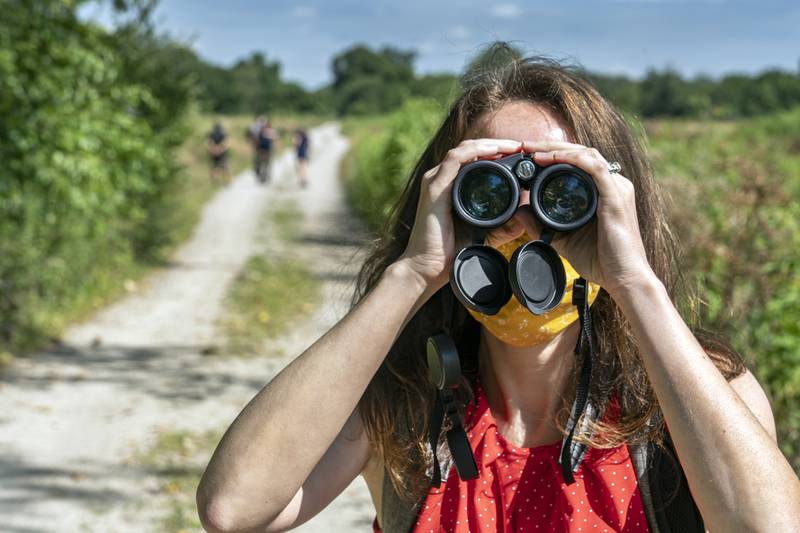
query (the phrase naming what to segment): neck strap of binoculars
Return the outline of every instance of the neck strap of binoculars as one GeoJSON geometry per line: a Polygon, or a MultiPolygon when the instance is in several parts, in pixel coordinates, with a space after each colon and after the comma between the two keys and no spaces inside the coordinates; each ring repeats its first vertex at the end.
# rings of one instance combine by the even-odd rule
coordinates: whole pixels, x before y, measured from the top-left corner
{"type": "Polygon", "coordinates": [[[578,446],[574,446],[573,439],[579,419],[585,410],[588,400],[594,350],[592,336],[592,329],[588,298],[588,282],[583,278],[578,278],[573,285],[573,298],[572,302],[578,309],[580,325],[580,334],[575,349],[575,354],[579,357],[583,356],[583,360],[577,387],[575,399],[572,406],[570,418],[565,429],[567,433],[561,444],[559,462],[566,485],[574,483],[574,474],[580,462],[581,453],[578,446]],[[588,347],[588,351],[584,349],[588,347]]]}
{"type": "MultiPolygon", "coordinates": [[[[444,388],[437,391],[437,397],[429,421],[429,442],[433,458],[433,468],[431,484],[437,487],[441,486],[441,469],[437,453],[440,433],[446,417],[450,422],[446,435],[448,446],[460,478],[465,480],[478,478],[477,467],[461,417],[453,389],[444,388]]],[[[455,295],[450,291],[444,290],[442,296],[443,326],[445,334],[450,335],[452,313],[455,295]]]]}
{"type": "MultiPolygon", "coordinates": [[[[580,448],[573,440],[579,420],[587,407],[594,353],[591,318],[588,299],[588,282],[582,277],[573,282],[573,296],[572,303],[578,308],[580,331],[574,354],[583,358],[575,397],[568,422],[565,429],[567,433],[562,442],[559,459],[564,480],[567,485],[574,483],[574,473],[577,469],[582,456],[580,448]]],[[[464,480],[474,479],[478,477],[477,467],[462,420],[457,408],[457,403],[453,391],[449,389],[438,390],[429,421],[429,442],[433,460],[431,482],[431,486],[441,486],[441,470],[437,452],[441,430],[445,417],[451,421],[446,437],[450,453],[460,478],[464,480]]],[[[452,302],[445,301],[445,308],[452,302]]]]}
{"type": "Polygon", "coordinates": [[[460,479],[465,480],[477,479],[478,475],[477,465],[464,427],[457,409],[457,403],[451,388],[438,391],[430,423],[429,440],[433,457],[433,470],[431,478],[431,485],[438,488],[441,484],[441,469],[437,453],[438,443],[442,423],[445,417],[450,420],[450,427],[446,434],[446,438],[449,450],[460,479]]]}

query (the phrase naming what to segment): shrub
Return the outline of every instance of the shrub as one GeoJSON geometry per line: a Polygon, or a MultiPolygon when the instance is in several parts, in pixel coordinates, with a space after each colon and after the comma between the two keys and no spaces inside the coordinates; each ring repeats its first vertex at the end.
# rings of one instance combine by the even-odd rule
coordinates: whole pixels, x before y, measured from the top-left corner
{"type": "Polygon", "coordinates": [[[443,112],[441,106],[429,100],[408,100],[402,107],[387,118],[385,128],[377,133],[366,135],[358,135],[350,157],[349,155],[346,187],[350,204],[372,229],[377,229],[382,225],[408,179],[413,166],[442,120],[443,112]]]}
{"type": "MultiPolygon", "coordinates": [[[[157,258],[161,249],[170,242],[171,204],[178,178],[173,148],[178,137],[173,128],[154,129],[143,111],[161,105],[144,86],[124,82],[120,72],[121,61],[102,30],[77,20],[75,2],[67,0],[37,0],[26,3],[4,3],[0,26],[0,149],[0,281],[0,348],[27,349],[58,329],[51,313],[64,308],[99,281],[103,273],[132,264],[134,259],[157,258]]],[[[179,127],[179,115],[172,122],[179,127]]]]}

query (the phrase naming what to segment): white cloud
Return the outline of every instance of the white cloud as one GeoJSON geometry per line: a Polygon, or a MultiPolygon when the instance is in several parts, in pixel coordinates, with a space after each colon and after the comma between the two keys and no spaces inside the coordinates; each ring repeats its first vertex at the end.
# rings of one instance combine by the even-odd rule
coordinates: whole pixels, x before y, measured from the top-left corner
{"type": "Polygon", "coordinates": [[[299,18],[311,18],[317,16],[317,12],[315,8],[310,6],[294,6],[291,11],[291,16],[299,18]]]}
{"type": "Polygon", "coordinates": [[[492,6],[491,11],[492,16],[499,18],[512,18],[522,15],[522,10],[516,4],[505,3],[492,6]]]}
{"type": "Polygon", "coordinates": [[[454,26],[449,29],[447,33],[449,37],[455,40],[465,40],[470,37],[471,33],[467,27],[463,26],[454,26]]]}

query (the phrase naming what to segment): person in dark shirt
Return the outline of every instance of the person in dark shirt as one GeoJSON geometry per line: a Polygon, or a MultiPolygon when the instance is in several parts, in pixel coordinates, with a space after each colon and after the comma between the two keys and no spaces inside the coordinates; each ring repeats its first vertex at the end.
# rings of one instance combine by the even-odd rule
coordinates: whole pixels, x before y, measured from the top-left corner
{"type": "Polygon", "coordinates": [[[257,178],[260,183],[264,184],[269,182],[271,170],[271,156],[277,140],[277,134],[273,128],[268,118],[263,125],[256,141],[257,178]]]}
{"type": "Polygon", "coordinates": [[[222,185],[227,185],[230,180],[228,161],[228,154],[229,150],[228,137],[221,123],[217,121],[208,135],[206,145],[208,153],[211,159],[211,178],[214,183],[221,181],[222,185]]]}
{"type": "Polygon", "coordinates": [[[296,152],[297,168],[297,174],[301,187],[304,188],[308,185],[307,176],[307,165],[309,154],[309,138],[305,130],[299,128],[294,135],[294,143],[296,152]]]}
{"type": "Polygon", "coordinates": [[[257,174],[259,170],[258,147],[260,135],[267,118],[263,115],[258,115],[250,125],[247,130],[247,137],[252,148],[253,160],[253,169],[257,174]]]}

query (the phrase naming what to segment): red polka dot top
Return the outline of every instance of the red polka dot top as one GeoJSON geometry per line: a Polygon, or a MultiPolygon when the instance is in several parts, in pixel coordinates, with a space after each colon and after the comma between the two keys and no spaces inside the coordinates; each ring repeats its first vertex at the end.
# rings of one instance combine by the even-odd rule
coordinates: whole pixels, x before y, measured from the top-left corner
{"type": "MultiPolygon", "coordinates": [[[[478,466],[479,478],[463,482],[452,467],[446,482],[439,488],[432,488],[421,508],[413,532],[500,532],[533,531],[604,532],[619,531],[632,533],[649,531],[632,464],[625,444],[613,449],[589,449],[575,475],[575,484],[565,485],[558,461],[560,442],[531,448],[518,448],[508,443],[498,431],[484,392],[479,384],[475,389],[476,402],[467,409],[466,417],[469,439],[478,466]]],[[[381,531],[375,522],[375,531],[381,531]]]]}

